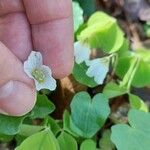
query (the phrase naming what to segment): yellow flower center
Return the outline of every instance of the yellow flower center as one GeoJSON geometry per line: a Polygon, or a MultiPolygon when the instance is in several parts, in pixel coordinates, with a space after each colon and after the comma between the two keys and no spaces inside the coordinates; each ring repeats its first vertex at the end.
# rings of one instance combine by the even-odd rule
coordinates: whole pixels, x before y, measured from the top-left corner
{"type": "Polygon", "coordinates": [[[34,69],[32,73],[32,76],[40,83],[44,83],[45,79],[45,75],[42,70],[38,69],[34,69]]]}

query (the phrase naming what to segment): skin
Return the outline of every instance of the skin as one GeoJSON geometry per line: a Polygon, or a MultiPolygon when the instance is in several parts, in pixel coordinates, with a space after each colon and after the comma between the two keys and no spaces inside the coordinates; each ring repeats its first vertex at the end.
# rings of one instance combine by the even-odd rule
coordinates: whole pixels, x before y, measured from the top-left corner
{"type": "Polygon", "coordinates": [[[53,75],[56,78],[62,78],[70,74],[73,64],[73,28],[72,13],[71,0],[6,0],[0,0],[0,113],[15,116],[19,116],[23,115],[28,112],[32,109],[35,103],[36,97],[36,93],[33,81],[27,77],[23,70],[23,63],[27,58],[31,51],[32,50],[36,50],[41,52],[43,56],[44,62],[47,65],[52,69],[53,75]]]}

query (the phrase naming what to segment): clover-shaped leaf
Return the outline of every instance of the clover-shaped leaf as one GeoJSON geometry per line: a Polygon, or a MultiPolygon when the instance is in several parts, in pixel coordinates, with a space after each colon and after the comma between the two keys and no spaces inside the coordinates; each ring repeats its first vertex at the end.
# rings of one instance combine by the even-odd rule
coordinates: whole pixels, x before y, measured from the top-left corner
{"type": "Polygon", "coordinates": [[[108,103],[108,99],[101,93],[97,94],[92,100],[89,94],[85,92],[81,92],[77,94],[76,94],[73,99],[71,105],[71,129],[75,132],[82,137],[89,138],[95,135],[98,130],[103,126],[110,112],[109,104],[108,103]]]}
{"type": "Polygon", "coordinates": [[[101,48],[104,52],[111,53],[112,53],[119,50],[123,44],[124,42],[124,35],[120,28],[118,26],[115,19],[102,12],[95,12],[90,18],[87,24],[87,27],[82,31],[78,37],[78,40],[89,44],[92,48],[101,48]]]}
{"type": "Polygon", "coordinates": [[[112,140],[115,144],[118,150],[149,150],[150,148],[150,113],[148,113],[141,111],[132,109],[132,110],[129,111],[128,118],[130,126],[125,124],[121,124],[113,126],[112,129],[112,133],[111,138],[112,140]]]}

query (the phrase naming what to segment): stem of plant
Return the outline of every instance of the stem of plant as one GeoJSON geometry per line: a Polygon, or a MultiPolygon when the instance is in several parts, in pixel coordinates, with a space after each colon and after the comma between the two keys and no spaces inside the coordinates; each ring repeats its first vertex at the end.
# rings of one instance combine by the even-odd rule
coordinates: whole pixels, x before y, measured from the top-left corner
{"type": "Polygon", "coordinates": [[[128,82],[127,87],[128,91],[130,91],[131,84],[135,75],[136,72],[138,68],[140,63],[140,59],[138,57],[135,65],[134,70],[133,70],[128,82]]]}
{"type": "Polygon", "coordinates": [[[112,71],[111,76],[114,76],[118,62],[118,54],[116,53],[111,56],[113,66],[113,70],[112,71]]]}
{"type": "Polygon", "coordinates": [[[111,63],[113,67],[112,71],[109,77],[106,82],[108,82],[106,83],[110,82],[113,77],[115,73],[118,62],[118,54],[116,53],[113,54],[112,53],[109,57],[111,61],[111,63]]]}
{"type": "Polygon", "coordinates": [[[131,64],[126,74],[123,79],[120,83],[120,87],[125,87],[127,90],[127,92],[130,92],[131,83],[132,83],[134,77],[137,70],[139,66],[140,60],[138,57],[136,57],[131,60],[131,64]]]}

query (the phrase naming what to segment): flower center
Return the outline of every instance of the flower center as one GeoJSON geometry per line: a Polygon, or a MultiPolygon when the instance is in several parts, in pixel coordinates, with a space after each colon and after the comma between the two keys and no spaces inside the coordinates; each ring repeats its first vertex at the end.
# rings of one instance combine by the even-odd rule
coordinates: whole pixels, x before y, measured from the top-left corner
{"type": "Polygon", "coordinates": [[[34,69],[32,73],[32,76],[40,83],[44,83],[45,79],[45,75],[42,70],[38,69],[34,69]]]}

